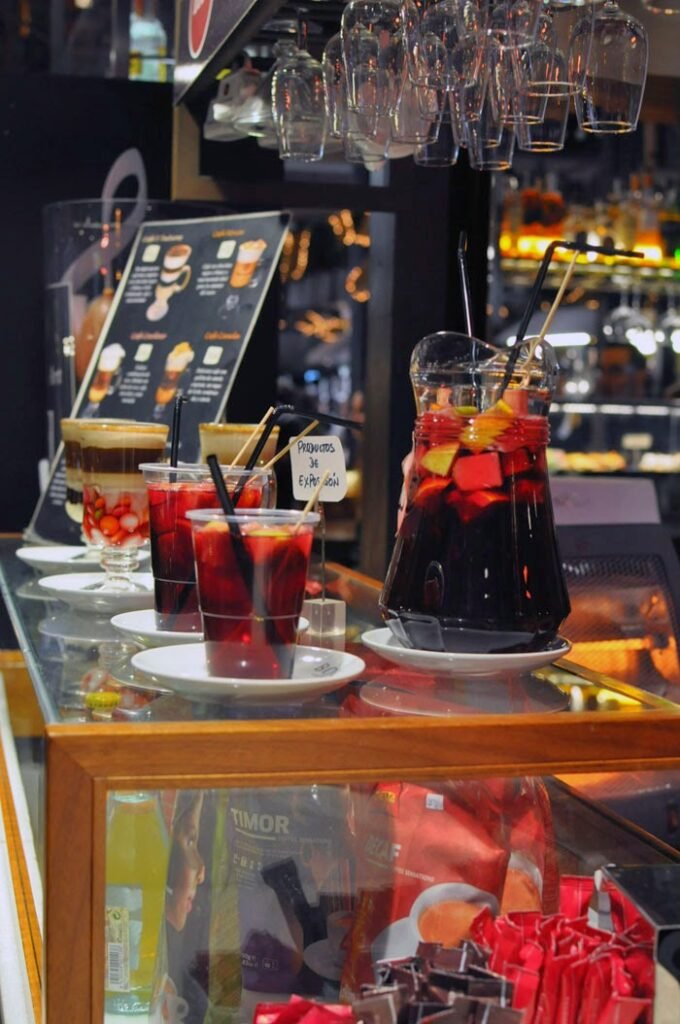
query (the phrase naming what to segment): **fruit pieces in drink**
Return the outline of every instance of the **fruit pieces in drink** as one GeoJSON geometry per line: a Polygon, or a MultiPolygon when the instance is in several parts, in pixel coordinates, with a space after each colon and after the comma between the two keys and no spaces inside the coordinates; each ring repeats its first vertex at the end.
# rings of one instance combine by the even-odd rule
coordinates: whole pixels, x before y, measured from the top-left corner
{"type": "Polygon", "coordinates": [[[381,608],[396,636],[407,645],[421,648],[485,653],[541,647],[551,640],[570,608],[556,551],[545,456],[548,426],[543,416],[518,414],[514,398],[512,405],[503,399],[481,413],[468,407],[424,413],[417,422],[415,450],[407,488],[407,506],[381,598],[381,608]]]}
{"type": "MultiPolygon", "coordinates": [[[[160,630],[200,632],[202,628],[195,581],[194,556],[191,526],[186,514],[191,509],[216,508],[219,504],[214,483],[210,480],[178,482],[161,481],[147,484],[148,491],[152,565],[154,577],[156,624],[160,630]]],[[[265,478],[261,476],[247,481],[238,500],[238,508],[259,508],[262,503],[265,478]]],[[[232,494],[234,488],[228,480],[227,486],[232,494]]]]}
{"type": "Polygon", "coordinates": [[[83,528],[88,543],[106,548],[140,547],[148,538],[148,503],[143,476],[137,467],[143,462],[157,462],[162,459],[169,427],[156,424],[108,420],[104,421],[93,420],[81,425],[80,435],[84,509],[83,528]]]}
{"type": "Polygon", "coordinates": [[[194,542],[199,593],[209,669],[213,675],[258,678],[290,678],[293,665],[298,620],[302,608],[313,530],[305,527],[295,534],[295,527],[287,524],[265,525],[246,523],[240,526],[242,541],[235,537],[227,523],[212,521],[201,527],[194,526],[194,542]],[[243,545],[244,556],[239,557],[235,545],[243,545]]]}
{"type": "Polygon", "coordinates": [[[149,533],[147,497],[145,488],[129,488],[121,489],[119,485],[108,486],[96,484],[85,484],[83,490],[84,513],[83,518],[83,530],[88,543],[99,546],[139,547],[147,540],[149,533]]]}

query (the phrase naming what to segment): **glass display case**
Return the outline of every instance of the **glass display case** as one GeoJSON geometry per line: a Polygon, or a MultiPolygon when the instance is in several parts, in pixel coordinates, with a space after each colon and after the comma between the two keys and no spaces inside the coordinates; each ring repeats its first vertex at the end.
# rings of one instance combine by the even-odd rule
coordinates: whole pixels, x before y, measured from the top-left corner
{"type": "MultiPolygon", "coordinates": [[[[326,594],[347,603],[346,651],[361,654],[366,668],[350,683],[305,701],[236,699],[209,702],[134,678],[127,659],[139,648],[113,631],[108,620],[46,599],[34,570],[15,555],[20,542],[4,539],[1,552],[2,590],[26,667],[10,654],[2,664],[9,709],[3,739],[6,760],[18,762],[21,781],[14,801],[4,791],[3,815],[27,798],[29,827],[14,832],[12,881],[36,1020],[44,997],[47,1022],[112,1021],[143,1010],[155,992],[154,1012],[199,1013],[192,1020],[248,1020],[256,1003],[302,993],[325,1001],[337,999],[342,971],[336,946],[356,904],[356,843],[364,800],[377,790],[430,793],[433,806],[481,807],[503,793],[501,821],[510,822],[517,798],[548,814],[556,842],[539,844],[561,873],[587,875],[605,863],[661,864],[678,860],[675,848],[578,793],[579,775],[677,768],[680,709],[671,686],[663,697],[583,668],[564,658],[490,689],[478,676],[454,688],[445,678],[390,663],[360,642],[363,633],[378,624],[378,583],[333,564],[326,565],[326,594]],[[137,927],[131,946],[117,941],[120,913],[137,927]],[[285,926],[293,960],[281,959],[279,927],[285,926]],[[276,961],[280,972],[263,980],[256,967],[276,961]],[[41,941],[41,885],[44,889],[44,971],[41,941]]],[[[469,859],[469,836],[458,837],[459,858],[469,859]]],[[[503,900],[503,882],[496,879],[493,900],[503,900]]]]}

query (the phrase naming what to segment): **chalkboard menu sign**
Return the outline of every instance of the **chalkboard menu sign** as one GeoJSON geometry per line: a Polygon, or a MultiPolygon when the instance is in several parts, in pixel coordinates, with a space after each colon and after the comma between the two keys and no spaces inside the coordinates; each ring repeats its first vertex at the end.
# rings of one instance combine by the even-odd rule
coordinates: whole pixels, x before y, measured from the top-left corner
{"type": "MultiPolygon", "coordinates": [[[[140,227],[122,279],[72,411],[72,417],[128,419],[171,423],[175,396],[180,390],[186,399],[182,419],[182,438],[179,454],[181,461],[195,461],[199,455],[198,423],[220,420],[265,296],[277,266],[289,219],[284,212],[261,213],[167,222],[146,222],[140,227]]],[[[28,539],[78,544],[81,528],[64,513],[65,477],[61,447],[52,465],[48,486],[37,506],[26,534],[28,539]]]]}

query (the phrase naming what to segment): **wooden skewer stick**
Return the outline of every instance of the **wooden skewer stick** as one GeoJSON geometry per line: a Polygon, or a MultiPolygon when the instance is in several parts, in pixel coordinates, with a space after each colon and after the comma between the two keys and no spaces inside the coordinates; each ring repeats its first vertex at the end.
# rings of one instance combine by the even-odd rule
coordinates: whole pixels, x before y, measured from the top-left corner
{"type": "Polygon", "coordinates": [[[531,379],[531,368],[530,363],[534,356],[537,347],[544,341],[570,282],[576,266],[576,262],[580,253],[576,250],[572,256],[559,289],[538,335],[531,340],[527,355],[525,372],[520,382],[520,387],[527,387],[531,379]]]}
{"type": "Polygon", "coordinates": [[[251,444],[255,442],[259,433],[263,428],[270,416],[274,411],[274,406],[269,408],[242,446],[227,469],[231,470],[238,467],[239,459],[241,459],[251,444]]]}
{"type": "Polygon", "coordinates": [[[301,516],[292,533],[295,535],[303,524],[304,520],[318,500],[319,495],[331,473],[331,469],[326,469],[320,480],[302,511],[301,516]]]}
{"type": "Polygon", "coordinates": [[[295,437],[267,463],[260,468],[265,469],[269,469],[277,462],[287,454],[298,441],[304,437],[319,425],[319,420],[313,420],[300,434],[295,437]]]}

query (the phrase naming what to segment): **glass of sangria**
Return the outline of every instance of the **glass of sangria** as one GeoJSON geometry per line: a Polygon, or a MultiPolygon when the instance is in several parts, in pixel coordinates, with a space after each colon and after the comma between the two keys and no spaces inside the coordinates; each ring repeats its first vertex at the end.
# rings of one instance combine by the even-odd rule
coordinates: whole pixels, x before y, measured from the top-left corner
{"type": "Polygon", "coordinates": [[[148,543],[149,533],[148,499],[143,476],[138,467],[141,463],[160,462],[165,456],[168,427],[154,423],[95,421],[80,424],[81,467],[83,488],[83,530],[87,544],[100,549],[100,560],[106,575],[99,588],[114,591],[126,591],[138,589],[130,575],[139,567],[139,549],[148,543]]]}
{"type": "MultiPolygon", "coordinates": [[[[156,626],[160,630],[200,633],[202,627],[197,595],[191,524],[187,516],[189,511],[201,509],[220,509],[217,494],[208,466],[198,464],[181,464],[177,467],[152,463],[140,465],[148,492],[152,573],[154,577],[155,611],[156,626]]],[[[238,509],[273,508],[276,502],[276,479],[273,470],[232,469],[224,465],[221,472],[232,499],[236,493],[238,509]]]]}
{"type": "Polygon", "coordinates": [[[530,360],[526,341],[512,370],[507,366],[510,349],[502,350],[465,335],[443,332],[422,338],[413,351],[410,369],[417,409],[412,451],[406,463],[403,502],[396,540],[380,600],[381,613],[398,641],[409,648],[456,653],[517,653],[547,649],[570,609],[556,541],[547,470],[548,412],[558,369],[552,348],[544,342],[530,360]]]}
{"type": "Polygon", "coordinates": [[[314,512],[303,517],[300,510],[243,510],[232,516],[209,510],[188,512],[192,524],[199,600],[205,640],[208,669],[213,676],[270,679],[291,677],[293,667],[298,624],[303,602],[314,531],[320,517],[314,512]]]}

